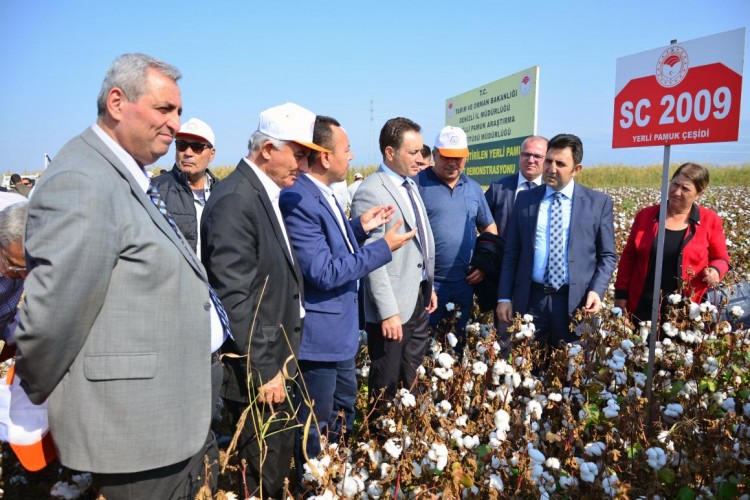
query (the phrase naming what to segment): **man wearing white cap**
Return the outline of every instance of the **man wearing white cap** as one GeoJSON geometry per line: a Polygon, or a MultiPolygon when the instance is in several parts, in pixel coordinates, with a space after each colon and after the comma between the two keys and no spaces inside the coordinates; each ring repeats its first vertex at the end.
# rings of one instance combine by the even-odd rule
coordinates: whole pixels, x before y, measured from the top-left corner
{"type": "Polygon", "coordinates": [[[470,264],[478,231],[497,234],[497,229],[480,185],[463,173],[469,153],[465,131],[458,127],[446,126],[437,135],[433,150],[434,166],[421,171],[415,179],[426,208],[435,239],[435,278],[434,287],[437,294],[439,307],[430,317],[430,324],[434,329],[446,313],[446,304],[458,305],[462,313],[456,321],[455,329],[459,342],[454,348],[460,353],[465,343],[464,330],[473,305],[473,286],[483,280],[484,273],[470,264]]]}
{"type": "Polygon", "coordinates": [[[312,142],[315,113],[292,103],[288,103],[261,111],[258,129],[250,136],[248,156],[242,159],[235,170],[215,188],[205,208],[201,224],[202,259],[210,280],[226,308],[234,338],[226,341],[222,348],[225,374],[222,392],[232,425],[236,428],[248,404],[252,406],[242,429],[238,443],[239,458],[247,460],[245,479],[250,496],[282,498],[284,480],[288,475],[293,444],[295,418],[290,403],[290,379],[296,375],[296,362],[290,357],[298,354],[304,316],[302,275],[291,245],[279,207],[279,196],[281,189],[292,185],[300,174],[308,171],[307,157],[310,151],[330,152],[312,142]]]}
{"type": "Polygon", "coordinates": [[[357,189],[364,179],[364,174],[358,172],[354,174],[354,181],[348,186],[348,190],[350,199],[353,199],[357,189]]]}
{"type": "Polygon", "coordinates": [[[208,166],[215,156],[215,140],[213,131],[206,123],[196,118],[192,118],[183,124],[176,136],[175,144],[176,150],[176,161],[172,170],[153,179],[152,184],[156,186],[170,214],[178,227],[200,259],[200,244],[199,229],[202,212],[214,184],[219,180],[208,170],[208,166]]]}

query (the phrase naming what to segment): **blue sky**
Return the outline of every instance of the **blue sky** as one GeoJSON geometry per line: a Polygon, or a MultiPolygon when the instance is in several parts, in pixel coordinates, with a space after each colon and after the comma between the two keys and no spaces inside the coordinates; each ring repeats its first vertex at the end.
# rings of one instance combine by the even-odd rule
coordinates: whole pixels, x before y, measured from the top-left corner
{"type": "MultiPolygon", "coordinates": [[[[540,65],[538,133],[549,136],[563,131],[579,135],[584,141],[584,166],[603,163],[650,164],[662,162],[662,147],[611,150],[611,141],[616,60],[620,57],[667,45],[671,39],[684,41],[747,26],[750,16],[750,0],[591,1],[571,2],[505,2],[498,0],[467,2],[418,1],[338,2],[323,0],[312,2],[140,2],[1,0],[0,5],[0,59],[3,65],[0,87],[0,172],[33,171],[42,168],[44,152],[53,156],[65,142],[95,121],[95,100],[105,71],[117,54],[140,51],[172,63],[182,71],[183,120],[197,116],[211,125],[216,135],[217,156],[213,164],[235,164],[246,152],[246,145],[262,109],[292,100],[317,113],[336,117],[349,132],[357,166],[378,162],[377,136],[385,119],[405,115],[423,125],[425,142],[431,145],[444,120],[445,99],[535,65],[540,65]],[[373,104],[373,122],[370,118],[370,100],[373,104]]],[[[750,76],[745,64],[739,142],[672,147],[671,159],[721,164],[750,162],[750,76]]],[[[168,168],[174,159],[173,149],[156,164],[168,168]]],[[[745,55],[750,55],[750,40],[745,39],[745,55]]]]}

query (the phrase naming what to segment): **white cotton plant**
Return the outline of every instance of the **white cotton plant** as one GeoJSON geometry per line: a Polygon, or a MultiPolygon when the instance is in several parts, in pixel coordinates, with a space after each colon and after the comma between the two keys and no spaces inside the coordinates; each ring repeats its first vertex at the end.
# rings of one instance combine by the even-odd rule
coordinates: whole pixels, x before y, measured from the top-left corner
{"type": "Polygon", "coordinates": [[[487,365],[484,362],[480,361],[476,361],[472,366],[472,373],[475,375],[480,376],[484,376],[486,373],[488,369],[487,365]]]}
{"type": "Polygon", "coordinates": [[[430,461],[432,468],[441,471],[446,467],[448,459],[449,451],[445,444],[441,443],[432,443],[428,452],[427,455],[430,461]]]}
{"type": "Polygon", "coordinates": [[[652,468],[657,471],[664,467],[667,462],[667,458],[666,454],[662,448],[656,447],[651,447],[646,450],[647,464],[652,468]]]}
{"type": "Polygon", "coordinates": [[[399,458],[403,450],[403,447],[400,442],[399,438],[389,438],[385,443],[383,447],[386,452],[389,456],[395,460],[399,458]]]}
{"type": "Polygon", "coordinates": [[[608,400],[606,405],[603,410],[604,416],[608,419],[613,419],[619,417],[620,406],[616,402],[614,398],[608,400]]]}
{"type": "Polygon", "coordinates": [[[592,456],[601,456],[606,448],[604,443],[600,441],[589,443],[585,445],[584,450],[585,454],[592,456]]]}
{"type": "Polygon", "coordinates": [[[616,497],[618,490],[617,486],[619,482],[617,475],[613,473],[614,474],[604,476],[602,479],[602,487],[605,493],[611,498],[616,497]]]}
{"type": "Polygon", "coordinates": [[[416,397],[407,389],[403,388],[398,391],[396,398],[397,406],[399,408],[414,408],[416,405],[416,397]]]}
{"type": "Polygon", "coordinates": [[[733,306],[729,308],[729,313],[733,318],[737,319],[743,316],[745,312],[742,308],[742,307],[738,305],[733,306]]]}
{"type": "Polygon", "coordinates": [[[682,405],[678,403],[670,403],[664,408],[663,413],[664,415],[669,417],[676,418],[680,417],[684,411],[682,405]]]}
{"type": "Polygon", "coordinates": [[[595,463],[591,462],[586,462],[585,460],[578,458],[575,459],[578,461],[579,469],[579,475],[582,481],[592,483],[595,481],[599,471],[598,467],[595,463]]]}
{"type": "Polygon", "coordinates": [[[446,336],[446,339],[450,347],[454,347],[458,344],[458,340],[456,336],[453,332],[449,332],[446,336]]]}

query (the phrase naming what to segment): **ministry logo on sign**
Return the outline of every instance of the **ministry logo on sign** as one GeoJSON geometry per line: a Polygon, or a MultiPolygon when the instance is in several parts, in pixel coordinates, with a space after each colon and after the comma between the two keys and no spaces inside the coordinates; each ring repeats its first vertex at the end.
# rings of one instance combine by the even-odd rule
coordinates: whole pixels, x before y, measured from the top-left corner
{"type": "Polygon", "coordinates": [[[522,78],[519,84],[519,88],[520,92],[523,96],[527,95],[531,88],[531,85],[532,81],[530,75],[527,73],[525,73],[522,78]]]}
{"type": "Polygon", "coordinates": [[[667,88],[673,87],[679,84],[685,77],[689,68],[688,54],[684,49],[678,46],[671,46],[661,54],[657,63],[655,76],[660,85],[667,88]]]}

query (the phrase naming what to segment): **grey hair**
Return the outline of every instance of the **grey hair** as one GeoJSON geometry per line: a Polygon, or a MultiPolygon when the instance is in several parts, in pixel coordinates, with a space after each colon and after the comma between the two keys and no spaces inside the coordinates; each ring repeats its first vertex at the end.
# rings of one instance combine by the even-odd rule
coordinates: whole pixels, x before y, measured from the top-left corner
{"type": "Polygon", "coordinates": [[[148,69],[153,69],[176,82],[182,75],[176,67],[147,55],[139,53],[124,54],[115,59],[105,75],[97,100],[98,117],[105,116],[107,98],[111,90],[116,87],[121,89],[128,101],[135,102],[146,90],[146,81],[148,69]]]}
{"type": "Polygon", "coordinates": [[[521,147],[527,143],[527,142],[536,141],[543,141],[547,144],[549,140],[545,137],[538,135],[533,135],[528,137],[522,142],[521,147]]]}
{"type": "Polygon", "coordinates": [[[290,141],[286,141],[275,139],[259,131],[255,131],[251,136],[248,142],[248,147],[249,153],[254,153],[260,150],[262,146],[265,142],[270,141],[276,150],[281,150],[290,141]]]}
{"type": "Polygon", "coordinates": [[[0,248],[6,249],[10,244],[22,241],[24,235],[28,201],[21,201],[8,206],[0,212],[0,248]]]}

